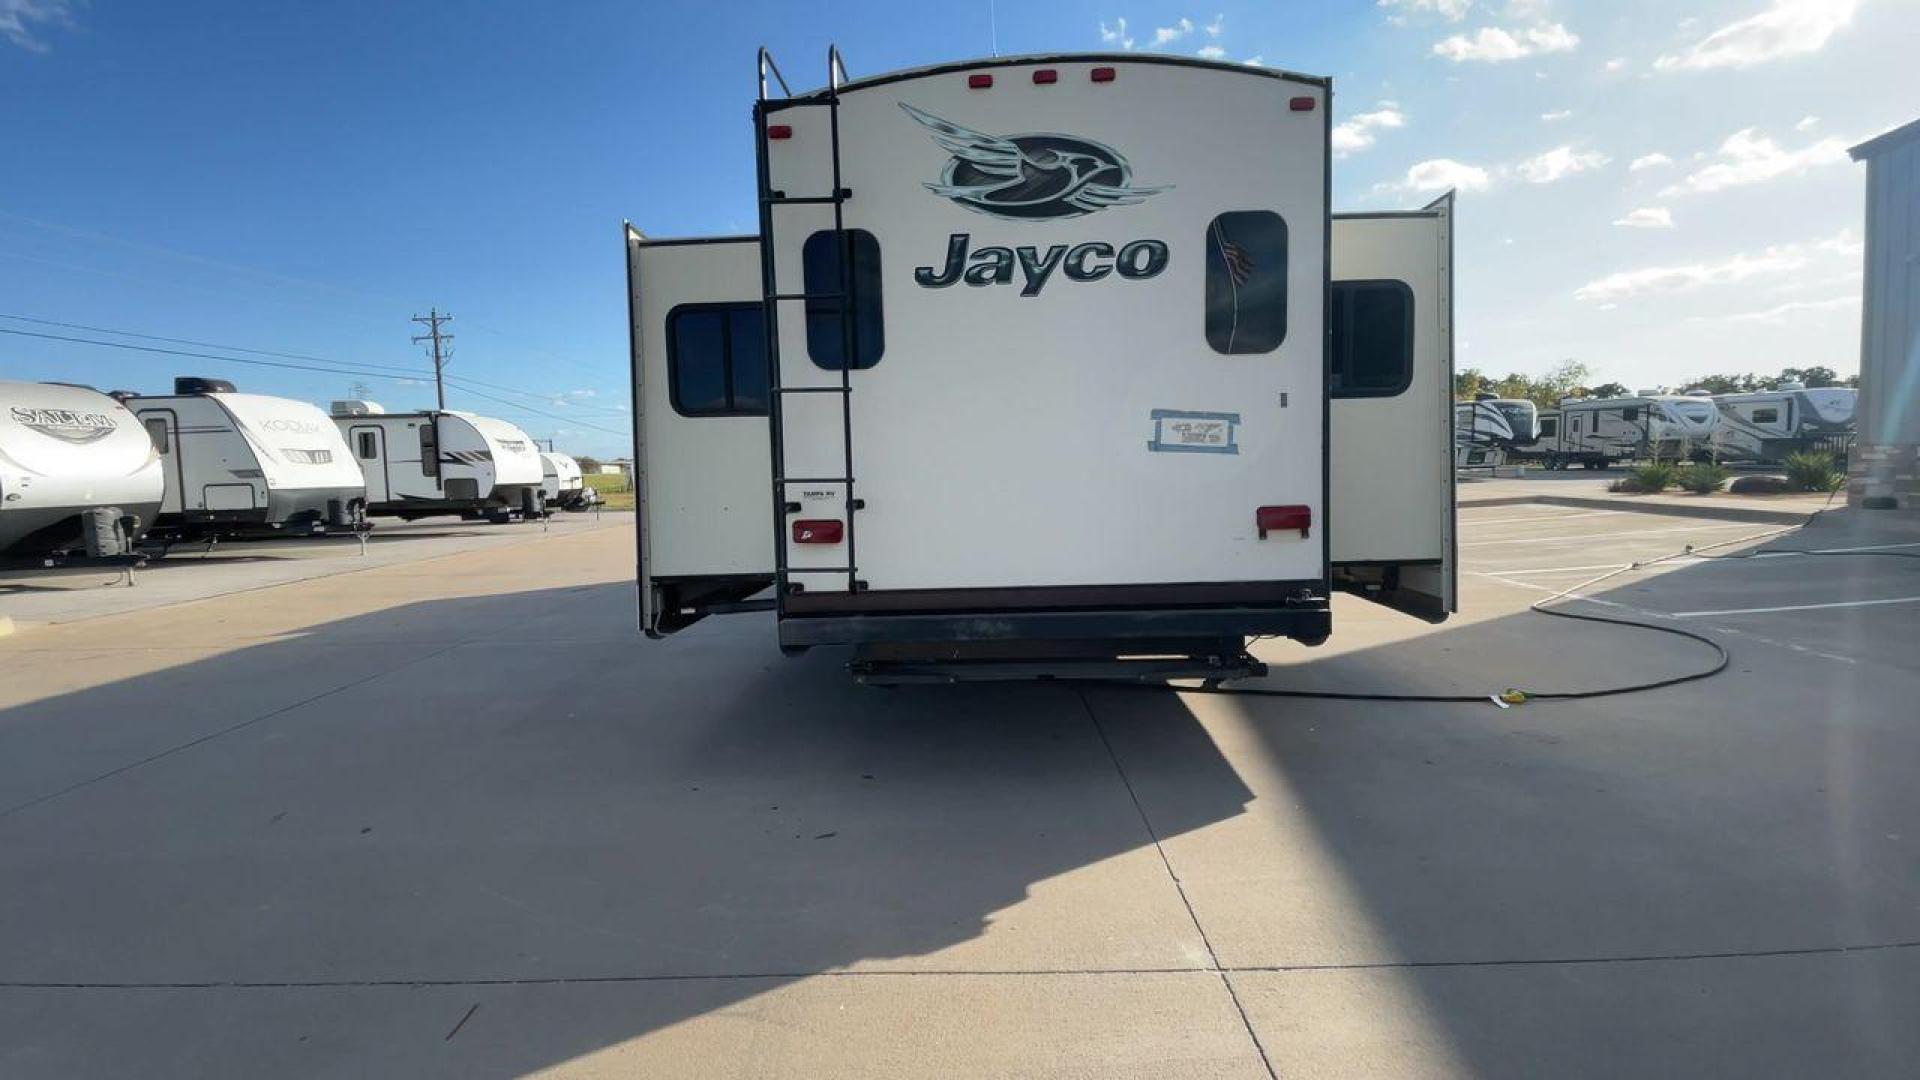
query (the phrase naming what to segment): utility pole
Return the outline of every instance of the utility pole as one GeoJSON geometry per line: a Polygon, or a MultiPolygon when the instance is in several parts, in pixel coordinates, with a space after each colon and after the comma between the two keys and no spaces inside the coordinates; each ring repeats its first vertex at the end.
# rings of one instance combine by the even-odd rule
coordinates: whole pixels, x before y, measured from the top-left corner
{"type": "Polygon", "coordinates": [[[372,392],[369,385],[357,380],[348,387],[348,395],[350,399],[361,400],[370,398],[372,392]]]}
{"type": "Polygon", "coordinates": [[[441,325],[452,321],[452,315],[440,315],[436,308],[432,308],[428,317],[415,316],[410,320],[430,328],[427,334],[412,337],[414,343],[431,342],[431,346],[436,388],[437,408],[444,411],[445,406],[442,368],[452,355],[450,344],[454,339],[453,335],[441,332],[441,325]]]}

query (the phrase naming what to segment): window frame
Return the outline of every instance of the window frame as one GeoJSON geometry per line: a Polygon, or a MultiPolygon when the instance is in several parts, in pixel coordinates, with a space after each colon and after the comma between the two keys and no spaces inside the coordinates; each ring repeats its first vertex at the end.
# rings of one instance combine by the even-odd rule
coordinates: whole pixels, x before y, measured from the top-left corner
{"type": "MultiPolygon", "coordinates": [[[[1279,351],[1291,335],[1293,307],[1290,285],[1291,243],[1291,227],[1285,216],[1267,207],[1235,210],[1224,210],[1209,218],[1202,236],[1202,336],[1214,354],[1225,356],[1244,356],[1267,355],[1279,351]],[[1208,300],[1212,290],[1214,237],[1221,220],[1231,215],[1266,215],[1278,223],[1281,253],[1278,335],[1270,346],[1258,349],[1220,348],[1212,331],[1208,300]]],[[[1331,303],[1329,295],[1325,302],[1331,303]]]]}
{"type": "Polygon", "coordinates": [[[171,454],[171,430],[167,418],[163,416],[151,416],[143,419],[143,425],[156,452],[162,455],[171,454]],[[155,424],[159,425],[156,433],[155,424]]]}
{"type": "Polygon", "coordinates": [[[372,430],[362,430],[355,432],[356,438],[355,448],[357,457],[361,460],[377,460],[379,456],[379,442],[377,433],[372,430]]]}
{"type": "MultiPolygon", "coordinates": [[[[1395,278],[1370,278],[1366,279],[1346,279],[1330,281],[1328,296],[1328,366],[1327,375],[1330,397],[1334,399],[1361,398],[1392,398],[1404,393],[1412,386],[1415,361],[1415,338],[1417,334],[1417,315],[1416,298],[1409,283],[1395,278]],[[1404,346],[1404,362],[1401,381],[1393,388],[1332,389],[1337,357],[1332,345],[1334,294],[1341,286],[1362,287],[1393,286],[1405,299],[1407,333],[1404,346]]],[[[1351,344],[1351,334],[1346,334],[1345,343],[1351,344]]],[[[1351,320],[1351,307],[1349,302],[1348,315],[1351,320]]]]}
{"type": "Polygon", "coordinates": [[[438,439],[437,418],[429,417],[418,426],[421,471],[423,476],[437,478],[441,475],[440,460],[440,445],[438,439]]]}
{"type": "Polygon", "coordinates": [[[703,301],[676,305],[667,312],[664,323],[669,404],[675,413],[690,420],[720,417],[768,417],[771,392],[771,358],[764,339],[766,330],[764,301],[703,301]],[[680,359],[678,321],[683,314],[717,313],[721,316],[722,344],[722,378],[729,407],[721,409],[690,408],[682,403],[680,389],[680,359]],[[769,386],[763,390],[762,405],[758,408],[740,408],[734,405],[738,398],[734,380],[733,345],[733,315],[749,309],[761,318],[762,349],[767,358],[769,386]]]}
{"type": "Polygon", "coordinates": [[[1780,424],[1778,406],[1755,406],[1752,411],[1750,419],[1754,424],[1780,424]]]}
{"type": "MultiPolygon", "coordinates": [[[[882,287],[884,268],[880,240],[869,229],[850,227],[840,230],[845,234],[850,265],[842,276],[851,291],[847,299],[803,300],[803,324],[808,359],[815,367],[828,371],[862,371],[877,367],[884,358],[886,348],[884,291],[882,287]],[[843,319],[841,304],[851,302],[854,306],[852,313],[854,355],[850,364],[840,357],[823,357],[815,348],[815,319],[843,319]],[[876,340],[871,359],[864,362],[865,350],[860,337],[860,321],[866,304],[871,304],[876,340]],[[865,298],[860,280],[862,267],[860,254],[862,242],[871,242],[871,299],[865,298]]],[[[807,254],[819,238],[836,236],[835,229],[820,229],[808,234],[802,241],[801,254],[803,288],[808,295],[840,292],[841,281],[835,280],[828,288],[817,288],[810,271],[813,265],[807,254]]]]}

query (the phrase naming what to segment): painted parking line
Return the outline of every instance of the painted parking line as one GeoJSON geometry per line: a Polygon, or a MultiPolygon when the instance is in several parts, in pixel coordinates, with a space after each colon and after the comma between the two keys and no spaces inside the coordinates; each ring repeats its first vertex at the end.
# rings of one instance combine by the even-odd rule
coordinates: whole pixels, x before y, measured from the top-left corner
{"type": "Polygon", "coordinates": [[[1574,519],[1630,513],[1636,511],[1614,510],[1595,510],[1570,513],[1491,519],[1485,519],[1468,517],[1459,519],[1462,525],[1474,526],[1515,523],[1543,523],[1574,519]]]}
{"type": "Polygon", "coordinates": [[[1578,535],[1546,537],[1526,537],[1464,542],[1458,546],[1464,547],[1579,542],[1591,544],[1602,544],[1618,538],[1641,536],[1670,535],[1720,529],[1753,529],[1753,522],[1739,522],[1737,523],[1703,524],[1679,528],[1614,532],[1592,532],[1578,535]]]}
{"type": "Polygon", "coordinates": [[[1814,610],[1855,608],[1860,607],[1920,603],[1920,596],[1898,598],[1885,598],[1797,605],[1735,609],[1722,609],[1671,613],[1670,618],[1689,618],[1790,612],[1814,610]]]}

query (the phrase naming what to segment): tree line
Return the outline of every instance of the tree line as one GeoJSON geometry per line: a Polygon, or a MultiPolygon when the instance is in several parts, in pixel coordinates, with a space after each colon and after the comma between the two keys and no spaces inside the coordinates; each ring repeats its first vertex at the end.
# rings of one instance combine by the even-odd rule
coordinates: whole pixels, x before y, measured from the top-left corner
{"type": "MultiPolygon", "coordinates": [[[[1472,400],[1482,393],[1491,393],[1498,397],[1530,400],[1542,409],[1557,407],[1562,400],[1569,397],[1600,398],[1627,396],[1635,392],[1620,382],[1591,383],[1592,372],[1587,364],[1567,359],[1542,375],[1511,373],[1499,378],[1473,368],[1457,369],[1454,378],[1455,400],[1472,400]]],[[[1697,389],[1713,394],[1744,393],[1776,389],[1788,383],[1798,383],[1810,388],[1841,386],[1858,387],[1858,375],[1843,377],[1829,367],[1815,365],[1803,368],[1788,367],[1772,377],[1753,373],[1707,375],[1675,383],[1667,392],[1680,393],[1697,389]]]]}

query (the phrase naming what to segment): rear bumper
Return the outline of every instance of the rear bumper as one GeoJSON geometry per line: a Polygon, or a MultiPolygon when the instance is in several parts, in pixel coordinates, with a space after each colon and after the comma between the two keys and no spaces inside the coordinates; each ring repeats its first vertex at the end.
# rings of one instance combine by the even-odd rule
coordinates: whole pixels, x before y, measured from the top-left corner
{"type": "Polygon", "coordinates": [[[1157,608],[951,613],[904,613],[783,616],[778,623],[779,643],[786,648],[804,648],[818,645],[1046,641],[1110,641],[1123,652],[1130,643],[1160,642],[1171,639],[1242,638],[1273,635],[1317,643],[1330,633],[1330,610],[1324,597],[1280,608],[1157,608]]]}

